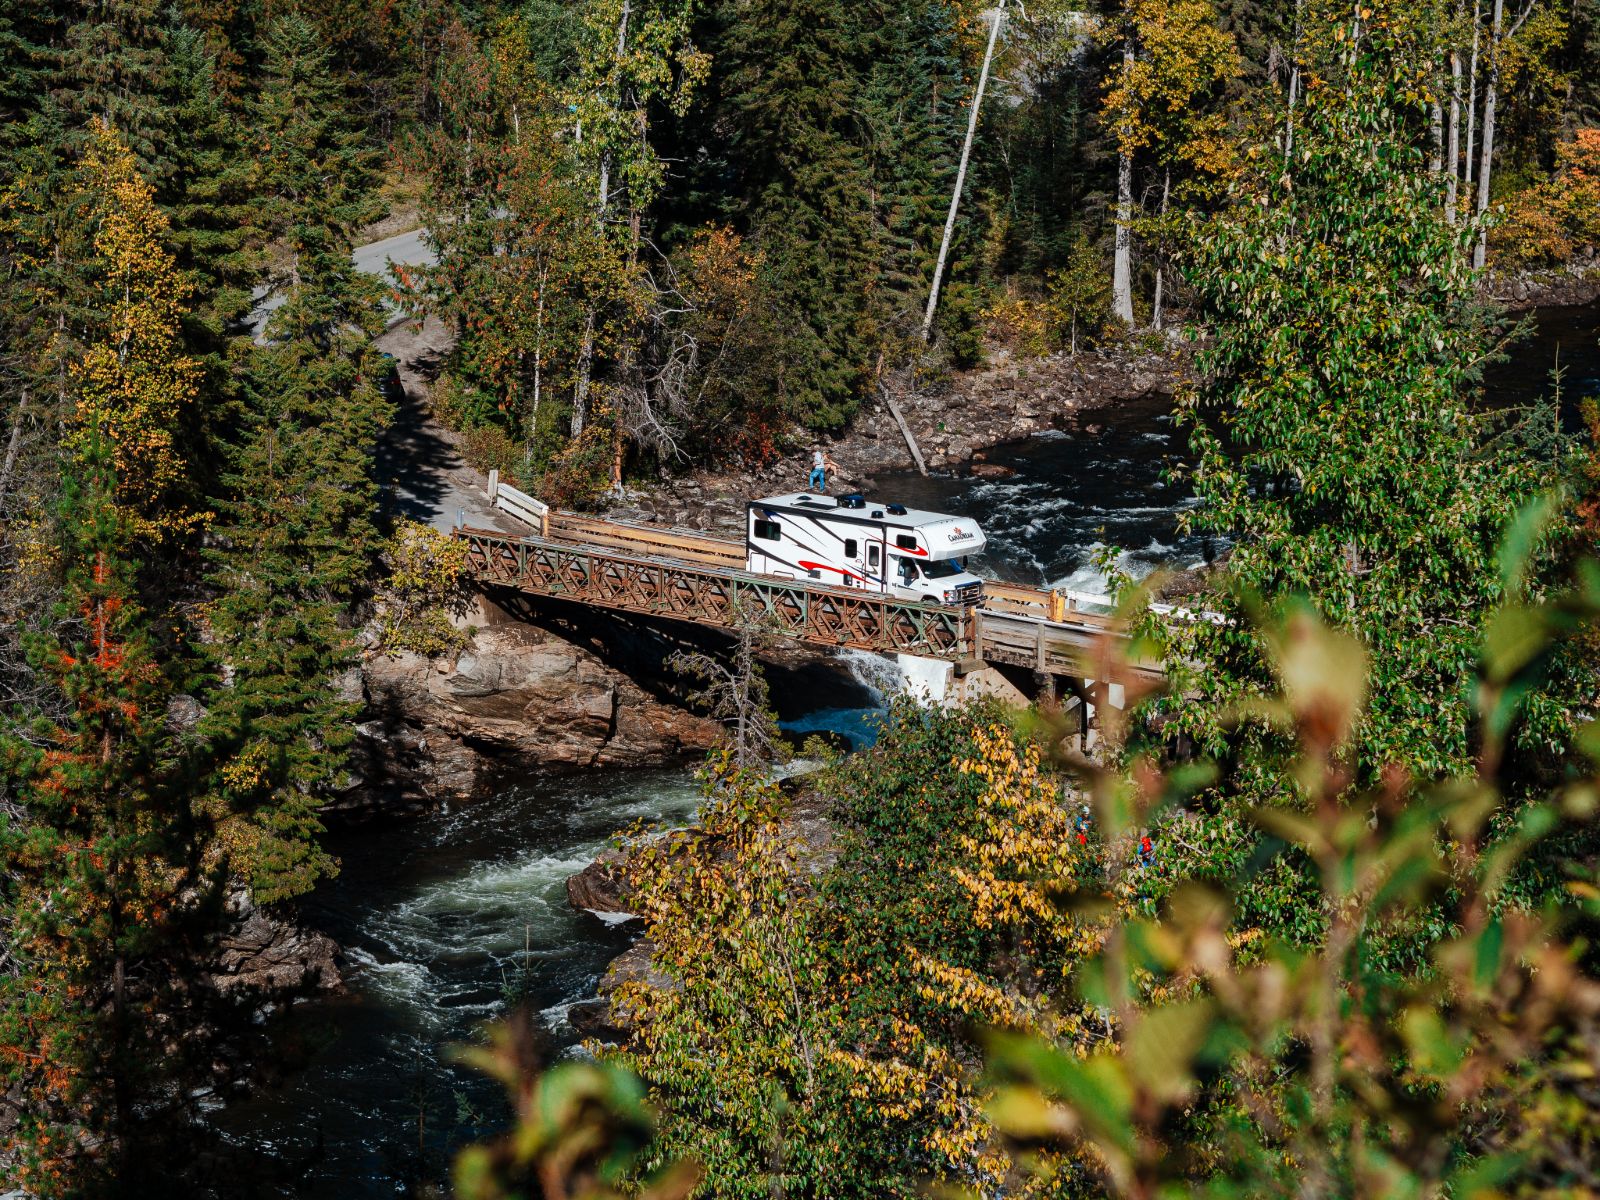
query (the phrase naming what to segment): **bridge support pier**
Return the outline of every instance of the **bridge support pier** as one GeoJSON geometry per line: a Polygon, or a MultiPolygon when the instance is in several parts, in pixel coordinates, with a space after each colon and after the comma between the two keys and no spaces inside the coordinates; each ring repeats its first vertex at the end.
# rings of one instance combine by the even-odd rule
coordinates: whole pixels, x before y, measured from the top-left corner
{"type": "Polygon", "coordinates": [[[894,658],[905,679],[904,691],[926,704],[948,705],[983,697],[992,697],[1009,707],[1027,707],[1031,698],[1000,670],[978,659],[962,660],[958,662],[906,654],[894,654],[894,658]]]}

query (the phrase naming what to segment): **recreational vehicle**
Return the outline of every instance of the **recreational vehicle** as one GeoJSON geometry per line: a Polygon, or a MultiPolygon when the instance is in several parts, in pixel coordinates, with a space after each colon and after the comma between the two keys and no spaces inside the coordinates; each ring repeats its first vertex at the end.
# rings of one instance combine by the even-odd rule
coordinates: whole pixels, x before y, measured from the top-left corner
{"type": "Polygon", "coordinates": [[[983,581],[966,570],[965,558],[984,549],[985,537],[979,526],[969,518],[909,509],[902,505],[870,502],[858,494],[839,496],[799,493],[751,501],[747,516],[747,570],[783,578],[818,580],[835,586],[860,588],[901,598],[936,603],[970,605],[981,601],[983,581]]]}

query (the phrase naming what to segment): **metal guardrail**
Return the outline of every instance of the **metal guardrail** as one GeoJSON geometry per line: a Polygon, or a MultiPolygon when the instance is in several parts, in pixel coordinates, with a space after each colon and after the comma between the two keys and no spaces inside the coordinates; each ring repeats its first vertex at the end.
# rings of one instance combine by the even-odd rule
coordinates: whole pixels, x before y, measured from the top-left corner
{"type": "Polygon", "coordinates": [[[519,537],[485,529],[461,527],[454,534],[467,542],[469,566],[480,583],[602,607],[729,628],[740,627],[756,616],[770,621],[776,632],[812,643],[957,660],[973,658],[976,648],[976,620],[971,610],[894,599],[883,595],[761,576],[724,568],[650,558],[537,537],[519,537]]]}

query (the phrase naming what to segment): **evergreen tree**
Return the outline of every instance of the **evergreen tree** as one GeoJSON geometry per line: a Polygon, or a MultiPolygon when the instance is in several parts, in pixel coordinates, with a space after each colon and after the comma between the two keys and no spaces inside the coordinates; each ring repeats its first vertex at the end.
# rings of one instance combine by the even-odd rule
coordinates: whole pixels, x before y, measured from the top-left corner
{"type": "MultiPolygon", "coordinates": [[[[889,327],[909,336],[927,298],[939,233],[946,213],[973,85],[964,75],[957,29],[958,12],[942,0],[900,0],[888,6],[870,57],[861,99],[861,123],[867,137],[881,289],[877,302],[889,327]]],[[[940,308],[944,326],[951,328],[963,308],[959,282],[940,308]]],[[[956,256],[958,263],[969,218],[958,221],[956,256]]]]}
{"type": "Polygon", "coordinates": [[[346,326],[364,327],[374,318],[378,286],[357,274],[349,256],[353,232],[377,215],[372,155],[365,145],[365,133],[352,119],[338,84],[332,61],[316,27],[306,17],[293,13],[274,22],[266,35],[262,90],[252,113],[252,132],[262,180],[255,223],[285,246],[287,262],[271,281],[276,288],[288,287],[296,300],[276,313],[270,334],[275,341],[309,338],[325,349],[332,348],[346,326]]]}
{"type": "Polygon", "coordinates": [[[773,367],[773,388],[814,427],[837,427],[848,417],[868,387],[875,334],[871,297],[876,275],[873,223],[863,198],[871,194],[873,179],[860,145],[855,114],[872,14],[835,0],[782,0],[759,9],[730,4],[723,41],[712,50],[726,75],[723,88],[734,124],[729,150],[739,160],[748,201],[750,238],[764,256],[763,289],[780,312],[788,334],[773,367]]]}
{"type": "Polygon", "coordinates": [[[69,128],[82,133],[96,117],[116,130],[135,153],[147,178],[155,176],[176,129],[162,102],[167,70],[164,15],[158,0],[75,0],[65,8],[69,15],[52,92],[62,108],[69,128]]]}
{"type": "Polygon", "coordinates": [[[86,1174],[112,1172],[140,1120],[163,1108],[166,1096],[152,1043],[175,978],[155,965],[165,950],[196,860],[180,753],[165,726],[169,685],[141,595],[139,555],[193,524],[184,500],[178,435],[192,401],[195,364],[177,352],[180,295],[175,268],[161,245],[165,225],[127,147],[103,124],[95,126],[76,187],[92,242],[75,266],[86,285],[82,350],[64,374],[73,405],[55,521],[59,601],[52,611],[30,613],[25,639],[33,669],[53,693],[17,712],[0,736],[0,785],[13,802],[0,816],[0,876],[8,880],[2,902],[17,972],[0,979],[0,1057],[8,1083],[22,1089],[27,1117],[14,1133],[28,1188],[48,1196],[86,1187],[86,1174]],[[80,1163],[85,1147],[97,1145],[100,1154],[80,1163]]]}
{"type": "Polygon", "coordinates": [[[301,16],[279,20],[267,36],[266,82],[256,110],[256,129],[269,188],[260,222],[281,238],[289,257],[281,278],[288,292],[248,370],[237,438],[224,482],[212,580],[219,594],[208,616],[224,683],[212,690],[204,730],[219,755],[209,808],[230,861],[264,903],[301,893],[336,865],[317,844],[318,811],[330,790],[341,784],[358,701],[341,696],[335,679],[357,659],[352,609],[367,593],[379,546],[372,453],[389,411],[381,389],[381,360],[369,343],[384,321],[376,285],[351,265],[351,231],[369,209],[367,162],[316,32],[301,16]]]}
{"type": "Polygon", "coordinates": [[[21,1086],[27,1116],[12,1135],[24,1172],[13,1181],[40,1195],[56,1195],[85,1186],[85,1175],[110,1170],[157,1083],[154,1016],[172,977],[152,967],[184,882],[189,822],[164,723],[169,688],[155,659],[127,554],[134,535],[117,507],[108,435],[91,430],[62,487],[65,578],[63,604],[32,641],[35,665],[58,689],[66,711],[63,719],[37,718],[22,736],[0,736],[0,767],[26,810],[0,819],[0,850],[9,884],[4,900],[11,953],[20,971],[0,978],[0,1061],[7,1086],[21,1086]],[[82,1140],[102,1142],[98,1159],[80,1161],[82,1140]]]}
{"type": "Polygon", "coordinates": [[[245,148],[239,122],[218,91],[215,60],[201,32],[180,24],[168,29],[165,42],[168,65],[164,101],[175,126],[184,131],[164,153],[156,191],[173,227],[169,241],[193,291],[190,343],[216,356],[252,305],[251,291],[261,271],[261,232],[253,227],[256,211],[251,203],[258,176],[245,148]]]}
{"type": "Polygon", "coordinates": [[[25,140],[26,118],[37,109],[38,99],[48,79],[53,55],[48,47],[59,20],[55,8],[41,0],[3,0],[0,4],[0,147],[11,147],[25,140]]]}

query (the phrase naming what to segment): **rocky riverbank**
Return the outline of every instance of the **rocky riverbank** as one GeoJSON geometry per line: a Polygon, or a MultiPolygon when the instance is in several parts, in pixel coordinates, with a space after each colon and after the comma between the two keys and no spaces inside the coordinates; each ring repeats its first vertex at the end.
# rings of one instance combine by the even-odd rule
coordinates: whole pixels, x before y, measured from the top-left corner
{"type": "Polygon", "coordinates": [[[1489,275],[1483,288],[1490,299],[1512,312],[1521,313],[1540,308],[1560,308],[1591,304],[1600,298],[1600,249],[1586,247],[1572,262],[1558,269],[1489,275]]]}

